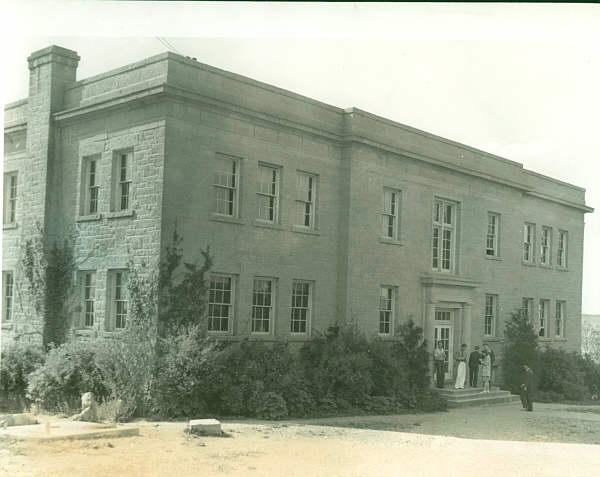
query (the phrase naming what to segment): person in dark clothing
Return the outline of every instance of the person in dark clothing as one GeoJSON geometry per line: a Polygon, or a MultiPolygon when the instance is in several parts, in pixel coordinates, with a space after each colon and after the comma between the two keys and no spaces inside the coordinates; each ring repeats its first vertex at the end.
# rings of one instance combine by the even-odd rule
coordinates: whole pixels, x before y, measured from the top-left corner
{"type": "Polygon", "coordinates": [[[442,341],[439,341],[433,353],[435,370],[436,378],[436,384],[437,388],[444,388],[445,364],[445,358],[446,356],[442,341]]]}
{"type": "Polygon", "coordinates": [[[521,387],[521,398],[523,406],[527,411],[533,411],[534,384],[534,375],[532,370],[528,365],[523,365],[524,375],[524,382],[521,387]]]}
{"type": "Polygon", "coordinates": [[[479,346],[475,346],[474,351],[471,352],[469,356],[468,366],[469,368],[469,382],[471,387],[477,387],[478,376],[480,363],[481,359],[481,355],[479,351],[479,346]]]}

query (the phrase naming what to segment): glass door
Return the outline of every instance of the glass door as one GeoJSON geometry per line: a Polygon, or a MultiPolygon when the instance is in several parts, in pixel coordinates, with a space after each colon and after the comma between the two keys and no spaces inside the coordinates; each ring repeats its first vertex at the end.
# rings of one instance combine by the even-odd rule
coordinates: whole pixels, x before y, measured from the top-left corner
{"type": "Polygon", "coordinates": [[[452,358],[453,354],[452,345],[452,329],[451,325],[446,325],[436,324],[434,328],[434,337],[435,343],[442,342],[445,355],[445,379],[452,379],[452,358]]]}

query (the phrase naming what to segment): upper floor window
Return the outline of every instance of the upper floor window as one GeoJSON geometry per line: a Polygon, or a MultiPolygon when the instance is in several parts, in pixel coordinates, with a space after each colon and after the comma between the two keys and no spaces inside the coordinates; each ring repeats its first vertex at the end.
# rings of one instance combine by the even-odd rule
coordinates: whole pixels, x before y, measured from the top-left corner
{"type": "Polygon", "coordinates": [[[123,270],[110,270],[108,275],[109,287],[109,306],[110,314],[112,317],[112,328],[119,330],[127,328],[128,311],[128,293],[127,272],[123,270]]]}
{"type": "Polygon", "coordinates": [[[457,214],[457,204],[444,200],[436,199],[434,204],[433,223],[432,254],[432,269],[440,271],[454,271],[457,214]]]}
{"type": "Polygon", "coordinates": [[[499,256],[499,238],[500,216],[499,214],[489,212],[488,215],[487,231],[486,240],[486,256],[499,256]]]}
{"type": "Polygon", "coordinates": [[[395,297],[395,288],[388,286],[381,286],[380,289],[379,316],[379,335],[388,335],[392,334],[394,323],[395,297]]]}
{"type": "Polygon", "coordinates": [[[113,166],[113,192],[112,205],[111,209],[114,211],[121,211],[131,209],[131,190],[132,176],[133,154],[132,150],[127,152],[120,152],[115,155],[113,166]]]}
{"type": "Polygon", "coordinates": [[[82,167],[82,186],[81,215],[89,215],[98,213],[99,189],[99,161],[97,157],[83,159],[84,161],[82,167]]]}
{"type": "Polygon", "coordinates": [[[239,204],[240,159],[222,154],[217,154],[215,161],[214,187],[215,199],[215,213],[233,217],[238,217],[239,204]]]}
{"type": "Polygon", "coordinates": [[[312,301],[312,283],[304,280],[294,280],[292,286],[291,324],[291,333],[295,333],[306,334],[308,331],[311,317],[312,301]]]}
{"type": "Polygon", "coordinates": [[[484,335],[489,336],[493,336],[495,332],[497,313],[497,295],[492,295],[486,294],[485,299],[484,329],[484,335]]]}
{"type": "Polygon", "coordinates": [[[525,223],[523,230],[523,261],[530,264],[534,262],[534,255],[535,233],[535,224],[531,223],[525,223]]]}
{"type": "Polygon", "coordinates": [[[88,327],[93,327],[94,323],[95,307],[95,288],[96,274],[92,271],[83,272],[83,326],[88,327]]]}
{"type": "Polygon", "coordinates": [[[251,329],[252,333],[270,333],[271,329],[271,323],[274,316],[274,279],[268,278],[255,278],[253,288],[252,317],[252,322],[251,329]]]}
{"type": "Polygon", "coordinates": [[[555,337],[564,337],[564,331],[565,309],[565,301],[556,301],[555,328],[555,337]]]}
{"type": "Polygon", "coordinates": [[[314,175],[302,172],[297,172],[296,191],[296,225],[313,229],[315,228],[315,215],[316,193],[316,176],[314,175]]]}
{"type": "Polygon", "coordinates": [[[548,333],[547,332],[549,309],[550,301],[542,298],[539,303],[538,333],[539,337],[547,337],[548,333]]]}
{"type": "Polygon", "coordinates": [[[12,321],[13,315],[13,302],[14,282],[13,271],[6,271],[2,273],[3,295],[2,294],[3,301],[3,321],[8,322],[12,321]]]}
{"type": "Polygon", "coordinates": [[[277,167],[261,164],[258,165],[258,186],[257,190],[258,204],[258,219],[264,221],[272,223],[278,223],[280,169],[277,167]]]}
{"type": "Polygon", "coordinates": [[[558,235],[557,258],[557,263],[556,261],[557,266],[565,268],[567,267],[567,251],[568,235],[567,231],[560,230],[558,235]]]}
{"type": "Polygon", "coordinates": [[[389,239],[398,240],[399,234],[399,210],[400,192],[389,188],[384,188],[383,197],[382,230],[382,236],[389,239]]]}
{"type": "Polygon", "coordinates": [[[524,297],[522,303],[522,309],[523,313],[527,320],[527,321],[533,325],[534,311],[534,302],[533,298],[530,298],[524,297]]]}
{"type": "Polygon", "coordinates": [[[17,172],[12,172],[4,174],[4,194],[3,201],[4,199],[3,222],[5,224],[14,224],[16,220],[17,196],[17,172]]]}
{"type": "Polygon", "coordinates": [[[540,243],[540,263],[544,265],[550,265],[551,261],[551,243],[552,229],[548,227],[542,227],[542,231],[540,243]]]}
{"type": "Polygon", "coordinates": [[[234,277],[230,276],[214,275],[210,277],[209,292],[208,330],[210,332],[229,332],[231,327],[231,323],[233,319],[234,303],[234,277]]]}

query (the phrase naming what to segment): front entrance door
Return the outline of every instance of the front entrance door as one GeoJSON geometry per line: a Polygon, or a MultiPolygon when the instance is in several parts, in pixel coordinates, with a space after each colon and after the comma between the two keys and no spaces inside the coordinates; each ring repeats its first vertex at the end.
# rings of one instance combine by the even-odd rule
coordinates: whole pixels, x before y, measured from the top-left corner
{"type": "Polygon", "coordinates": [[[441,312],[436,309],[436,323],[434,327],[434,344],[440,341],[443,343],[443,347],[445,354],[445,379],[452,379],[453,360],[452,325],[450,324],[451,320],[451,312],[445,310],[441,312]],[[444,323],[445,324],[439,323],[442,321],[448,321],[448,324],[444,323]]]}

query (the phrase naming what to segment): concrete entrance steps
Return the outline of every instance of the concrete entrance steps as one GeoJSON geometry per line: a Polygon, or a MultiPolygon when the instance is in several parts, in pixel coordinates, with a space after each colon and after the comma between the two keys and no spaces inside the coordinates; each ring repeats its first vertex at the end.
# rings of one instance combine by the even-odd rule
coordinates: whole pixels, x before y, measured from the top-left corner
{"type": "Polygon", "coordinates": [[[483,387],[476,388],[454,389],[454,387],[449,387],[437,390],[448,402],[448,406],[452,408],[474,406],[513,402],[520,399],[518,395],[513,395],[508,391],[504,391],[494,386],[489,393],[483,394],[483,387]]]}

